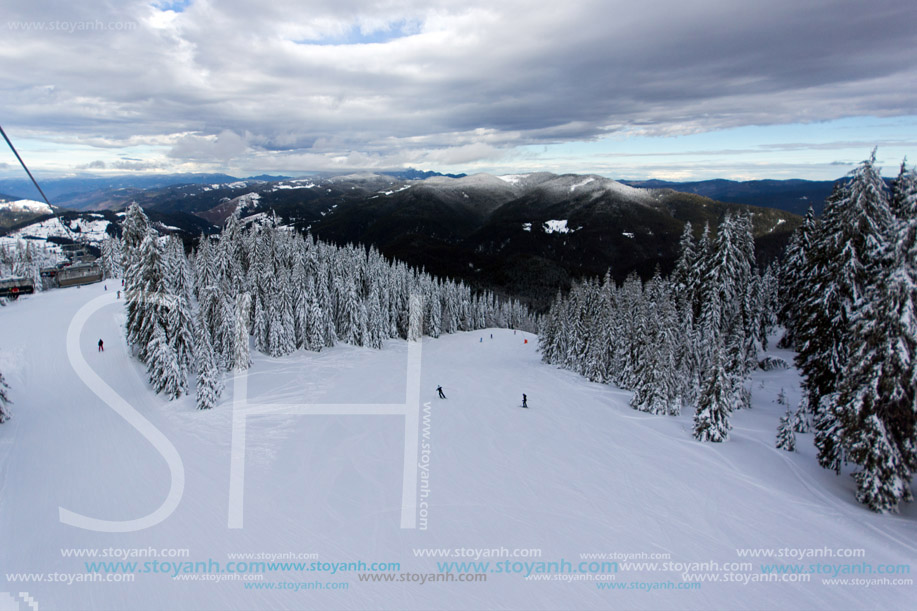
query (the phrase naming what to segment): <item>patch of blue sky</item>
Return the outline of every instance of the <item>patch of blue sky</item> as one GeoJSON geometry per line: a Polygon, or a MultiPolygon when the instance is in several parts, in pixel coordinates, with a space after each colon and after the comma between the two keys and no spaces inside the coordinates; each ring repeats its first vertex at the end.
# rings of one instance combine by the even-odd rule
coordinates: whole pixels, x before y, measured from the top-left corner
{"type": "Polygon", "coordinates": [[[649,136],[619,132],[595,140],[523,147],[527,154],[546,161],[552,159],[568,161],[579,160],[583,165],[614,166],[625,164],[634,170],[659,168],[671,164],[701,168],[729,167],[729,174],[736,176],[766,172],[768,167],[795,166],[803,177],[818,179],[842,173],[868,156],[873,147],[878,147],[877,159],[886,175],[897,173],[898,164],[904,156],[917,150],[917,116],[894,117],[858,117],[811,123],[762,126],[746,126],[678,136],[649,136]]]}
{"type": "Polygon", "coordinates": [[[192,2],[192,0],[158,0],[152,4],[158,9],[162,11],[172,11],[178,13],[184,12],[184,11],[192,2]]]}
{"type": "Polygon", "coordinates": [[[333,46],[348,45],[383,44],[418,33],[417,22],[402,19],[388,24],[384,27],[367,28],[354,23],[345,33],[331,34],[319,38],[296,40],[296,44],[333,46]]]}

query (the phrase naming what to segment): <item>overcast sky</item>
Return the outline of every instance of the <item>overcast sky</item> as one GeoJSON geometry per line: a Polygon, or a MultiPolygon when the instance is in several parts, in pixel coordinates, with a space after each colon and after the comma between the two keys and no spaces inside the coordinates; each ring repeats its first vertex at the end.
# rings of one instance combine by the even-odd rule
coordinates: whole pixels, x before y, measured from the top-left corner
{"type": "MultiPolygon", "coordinates": [[[[449,172],[589,172],[616,178],[835,178],[844,174],[876,146],[886,174],[894,174],[905,153],[917,161],[917,1],[741,0],[681,1],[353,0],[192,0],[183,2],[4,0],[0,20],[0,122],[31,167],[48,175],[82,172],[221,171],[236,175],[384,169],[411,167],[449,172]]],[[[0,152],[0,174],[21,173],[11,152],[0,152]]]]}

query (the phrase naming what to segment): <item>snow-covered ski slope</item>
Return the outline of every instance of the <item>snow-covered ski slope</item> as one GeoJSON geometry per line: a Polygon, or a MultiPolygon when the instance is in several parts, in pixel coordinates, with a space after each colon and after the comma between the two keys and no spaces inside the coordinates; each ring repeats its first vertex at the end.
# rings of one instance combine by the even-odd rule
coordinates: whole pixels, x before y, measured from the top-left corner
{"type": "MultiPolygon", "coordinates": [[[[640,414],[627,407],[628,393],[540,363],[535,336],[500,329],[423,339],[420,399],[430,405],[418,456],[430,477],[420,479],[427,529],[400,529],[405,428],[400,415],[265,415],[247,417],[243,528],[228,529],[232,401],[231,380],[220,405],[210,412],[195,412],[192,397],[170,403],[149,392],[142,367],[128,357],[121,331],[123,313],[110,280],[107,294],[101,284],[29,296],[0,310],[0,368],[12,388],[13,418],[0,427],[0,608],[29,609],[24,593],[42,609],[445,609],[450,608],[605,609],[913,608],[914,585],[881,585],[875,580],[914,579],[913,574],[877,574],[881,567],[911,567],[917,554],[917,510],[909,505],[901,515],[876,516],[854,502],[852,482],[817,467],[809,435],[800,435],[800,453],[790,455],[772,447],[781,409],[773,400],[782,386],[794,405],[799,392],[793,371],[758,372],[753,378],[754,408],[734,415],[731,439],[720,445],[692,441],[690,413],[675,418],[640,414]],[[102,520],[134,520],[156,511],[174,490],[169,464],[145,438],[89,389],[67,355],[67,331],[79,309],[106,294],[109,302],[88,317],[76,345],[89,368],[163,434],[180,457],[180,498],[174,512],[153,527],[131,533],[96,532],[61,523],[60,508],[102,520]],[[254,569],[264,579],[247,585],[228,572],[229,554],[290,554],[326,570],[254,569]],[[486,567],[451,567],[453,573],[483,573],[487,582],[360,581],[359,575],[437,574],[450,571],[438,562],[490,562],[486,567]],[[829,566],[806,582],[763,582],[762,565],[829,566]],[[101,582],[86,582],[87,561],[137,561],[137,574],[100,573],[101,582]],[[223,573],[157,573],[153,562],[217,562],[223,573]],[[583,554],[605,554],[618,565],[597,570],[618,588],[600,589],[583,554]],[[564,562],[582,572],[525,573],[531,562],[564,562]],[[744,548],[782,551],[784,557],[739,557],[744,548]],[[823,583],[836,577],[873,580],[871,586],[823,583]],[[362,563],[368,569],[331,571],[332,563],[362,563]],[[861,557],[825,557],[847,549],[864,551],[861,557]],[[398,563],[397,569],[370,571],[371,563],[398,563]],[[161,555],[120,558],[116,550],[161,555]],[[522,392],[527,393],[530,410],[520,409],[522,392]],[[97,339],[105,339],[105,353],[97,353],[97,339]],[[435,398],[440,383],[449,400],[435,398]],[[73,557],[73,553],[97,553],[97,558],[73,557]],[[175,559],[168,548],[189,551],[175,559]]],[[[247,378],[249,400],[261,403],[404,403],[407,343],[391,340],[381,352],[347,346],[275,359],[256,354],[247,378]]]]}

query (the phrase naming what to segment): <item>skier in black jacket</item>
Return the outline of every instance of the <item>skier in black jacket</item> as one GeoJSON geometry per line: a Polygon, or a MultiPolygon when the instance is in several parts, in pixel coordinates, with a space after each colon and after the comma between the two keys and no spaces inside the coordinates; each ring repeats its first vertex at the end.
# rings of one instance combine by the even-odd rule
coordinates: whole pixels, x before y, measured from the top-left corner
{"type": "Polygon", "coordinates": [[[527,403],[527,395],[524,393],[523,392],[522,399],[522,407],[524,408],[528,408],[527,403]]]}
{"type": "Polygon", "coordinates": [[[443,386],[438,386],[436,390],[437,390],[440,399],[446,399],[446,395],[445,397],[442,387],[443,386]]]}

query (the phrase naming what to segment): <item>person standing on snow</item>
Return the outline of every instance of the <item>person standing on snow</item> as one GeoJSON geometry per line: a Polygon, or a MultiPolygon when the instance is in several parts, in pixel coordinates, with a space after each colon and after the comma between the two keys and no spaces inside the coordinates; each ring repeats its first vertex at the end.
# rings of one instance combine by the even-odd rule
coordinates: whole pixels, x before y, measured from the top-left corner
{"type": "Polygon", "coordinates": [[[441,386],[437,386],[437,390],[439,398],[444,399],[446,399],[446,397],[441,386]]]}
{"type": "Polygon", "coordinates": [[[104,351],[103,339],[99,339],[98,346],[98,350],[99,352],[104,351]]]}
{"type": "Polygon", "coordinates": [[[523,392],[522,399],[522,407],[524,408],[528,408],[527,403],[527,395],[524,393],[523,392]]]}

